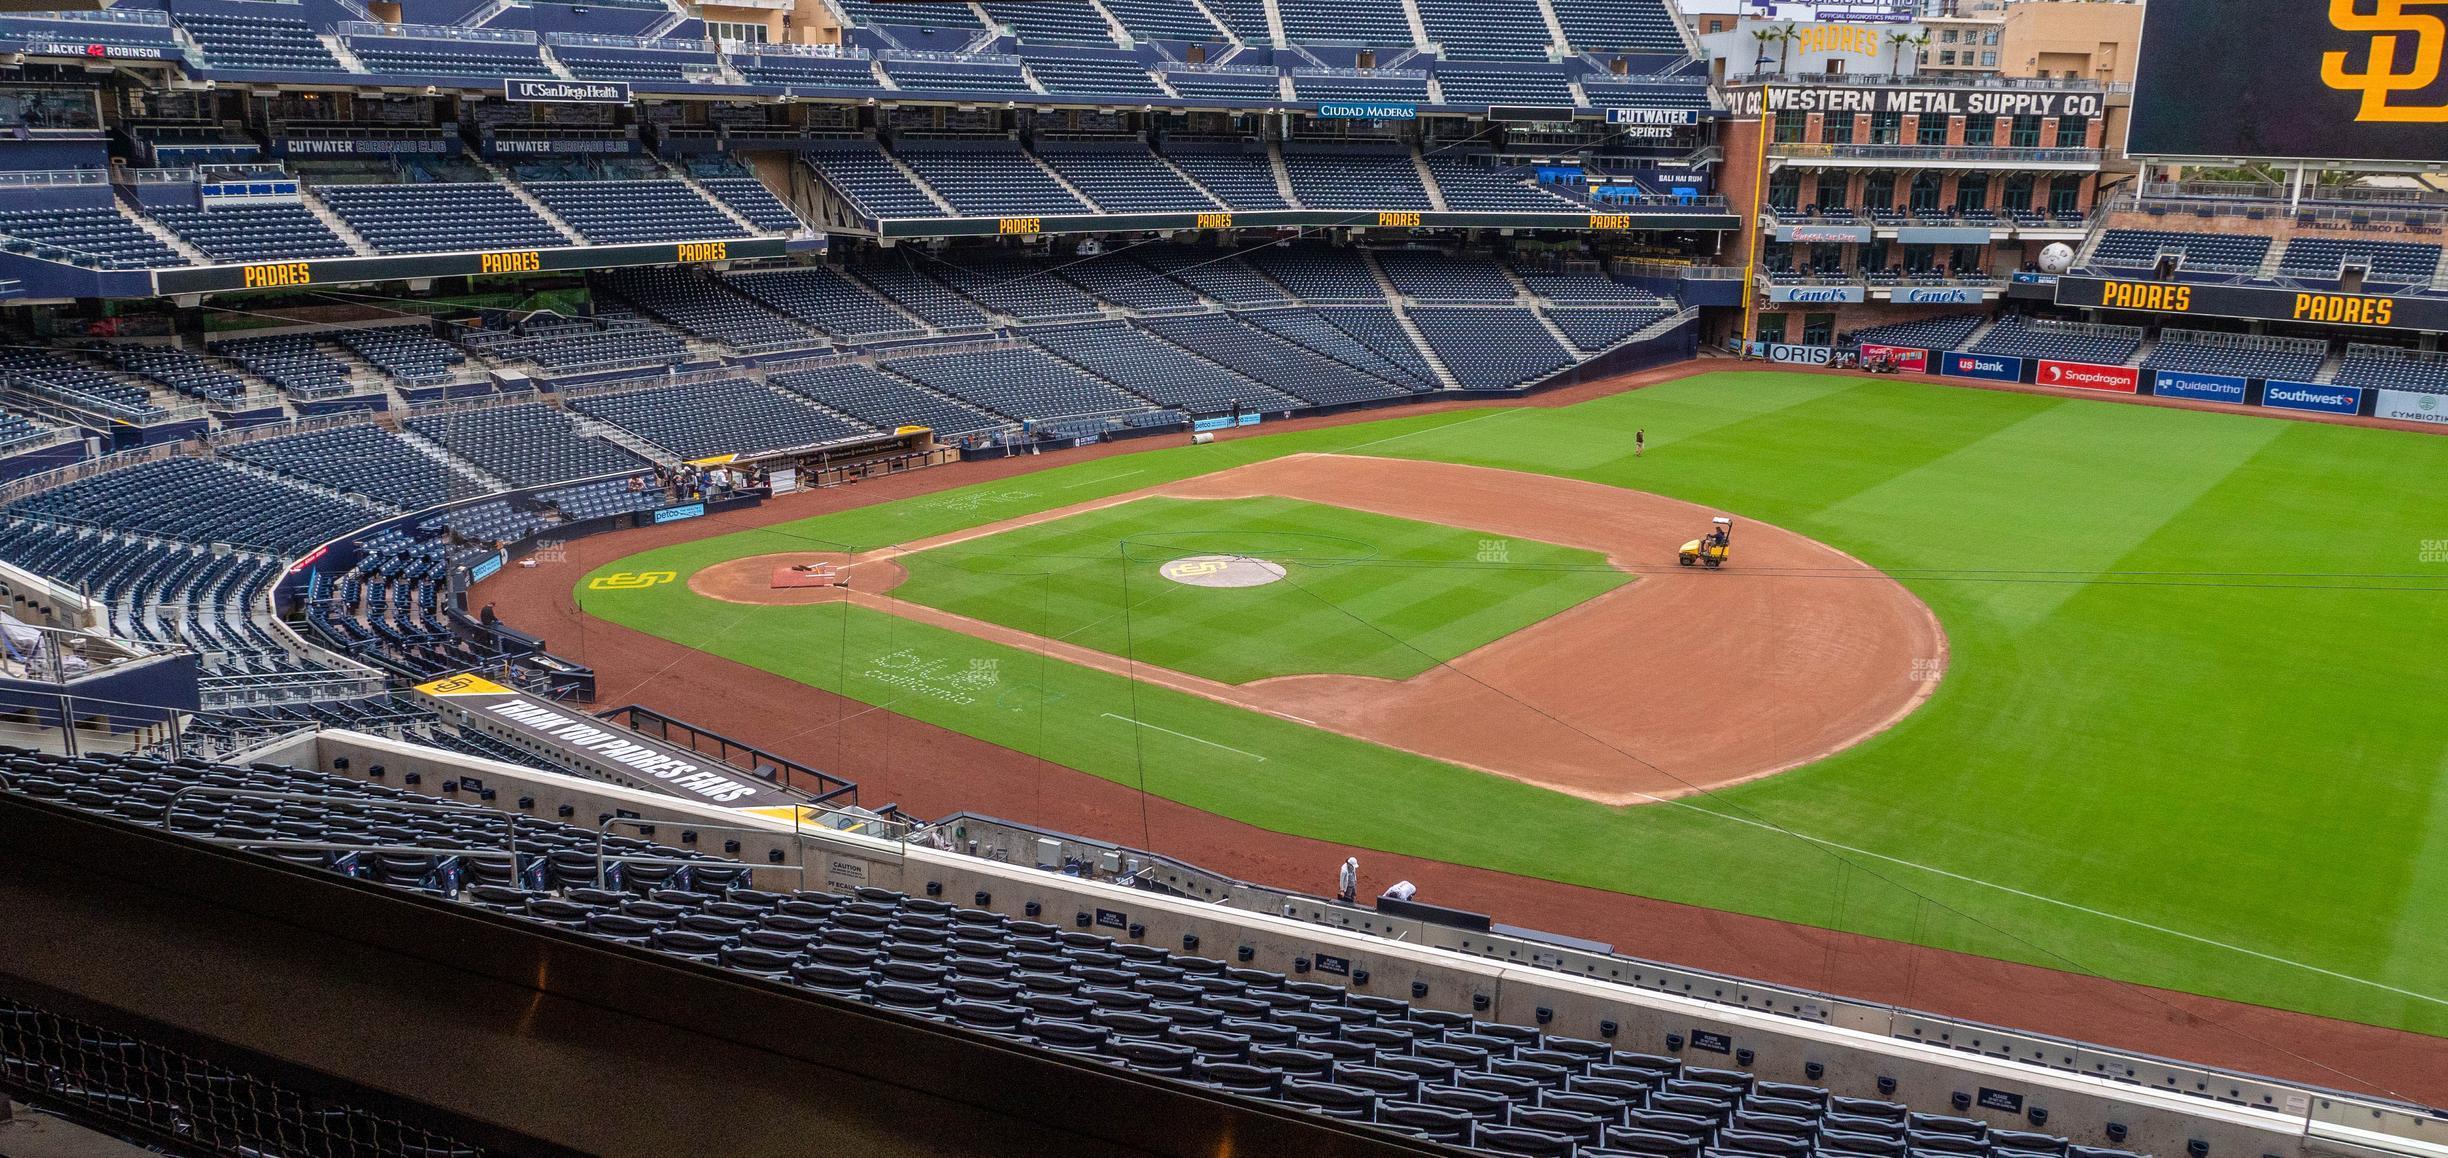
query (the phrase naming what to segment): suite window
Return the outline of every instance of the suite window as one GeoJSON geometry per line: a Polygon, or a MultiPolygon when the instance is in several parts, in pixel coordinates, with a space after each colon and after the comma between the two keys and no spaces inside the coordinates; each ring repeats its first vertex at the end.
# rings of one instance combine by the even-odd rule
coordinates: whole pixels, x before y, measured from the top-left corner
{"type": "Polygon", "coordinates": [[[2040,126],[2041,117],[2027,114],[2016,116],[2012,121],[2010,143],[2013,147],[2024,148],[2035,148],[2041,145],[2040,126]]]}
{"type": "Polygon", "coordinates": [[[2086,146],[2088,122],[2086,118],[2068,117],[2060,120],[2057,128],[2056,145],[2060,148],[2081,148],[2086,146]]]}
{"type": "Polygon", "coordinates": [[[1878,145],[1891,145],[1901,143],[1902,114],[1897,112],[1873,112],[1871,116],[1871,143],[1878,145]]]}
{"type": "Polygon", "coordinates": [[[1949,118],[1939,115],[1924,115],[1918,123],[1917,129],[1916,142],[1924,146],[1943,146],[1947,143],[1949,118]]]}
{"type": "Polygon", "coordinates": [[[1774,143],[1798,143],[1803,141],[1806,133],[1808,114],[1802,110],[1778,110],[1774,121],[1773,138],[1774,143]]]}
{"type": "Polygon", "coordinates": [[[1979,146],[1986,147],[1995,145],[1995,133],[1996,121],[1994,117],[1982,115],[1967,117],[1964,143],[1969,146],[1979,146]]]}

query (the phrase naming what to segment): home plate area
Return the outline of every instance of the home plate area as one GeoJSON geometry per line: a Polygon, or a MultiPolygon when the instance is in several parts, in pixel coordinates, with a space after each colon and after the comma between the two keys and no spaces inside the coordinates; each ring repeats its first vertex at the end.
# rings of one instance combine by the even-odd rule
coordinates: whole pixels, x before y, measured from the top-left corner
{"type": "Polygon", "coordinates": [[[1274,562],[1245,556],[1221,555],[1198,555],[1175,560],[1161,565],[1159,573],[1169,580],[1191,586],[1215,588],[1248,588],[1274,583],[1286,577],[1285,567],[1274,562]]]}

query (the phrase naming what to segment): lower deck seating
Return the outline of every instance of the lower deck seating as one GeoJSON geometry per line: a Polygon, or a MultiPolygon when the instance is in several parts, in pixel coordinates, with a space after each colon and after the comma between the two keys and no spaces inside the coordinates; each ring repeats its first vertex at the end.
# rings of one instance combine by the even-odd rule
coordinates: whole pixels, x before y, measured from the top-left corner
{"type": "Polygon", "coordinates": [[[1841,345],[1874,344],[1948,352],[1962,346],[1987,320],[1983,315],[1967,314],[1870,327],[1844,334],[1841,345]]]}
{"type": "Polygon", "coordinates": [[[1284,411],[1306,405],[1270,387],[1201,358],[1120,320],[1080,325],[1036,328],[1025,335],[1047,352],[1163,405],[1197,415],[1284,411]]]}
{"type": "Polygon", "coordinates": [[[634,432],[685,460],[814,445],[871,433],[870,428],[745,379],[724,379],[709,383],[662,387],[577,398],[568,403],[573,410],[634,432]]]}
{"type": "Polygon", "coordinates": [[[1116,415],[1155,409],[1148,401],[1031,348],[977,353],[907,357],[884,362],[884,368],[976,406],[1021,421],[1116,415]]]}
{"type": "Polygon", "coordinates": [[[1412,392],[1409,387],[1366,373],[1296,343],[1221,314],[1143,319],[1139,325],[1171,342],[1313,405],[1332,406],[1404,397],[1412,392]]]}
{"type": "Polygon", "coordinates": [[[771,377],[772,384],[798,394],[832,410],[850,416],[884,431],[910,425],[925,426],[940,439],[949,440],[1008,424],[1007,420],[918,385],[909,380],[862,365],[849,365],[817,370],[780,373],[771,377]]]}
{"type": "Polygon", "coordinates": [[[110,270],[162,268],[187,264],[187,259],[146,231],[132,219],[112,207],[73,208],[10,206],[0,208],[0,250],[87,268],[110,270]]]}
{"type": "Polygon", "coordinates": [[[420,184],[318,185],[313,192],[380,253],[408,253],[558,247],[571,242],[500,183],[463,181],[420,184]]]}
{"type": "Polygon", "coordinates": [[[225,456],[339,491],[365,495],[405,510],[416,510],[476,494],[481,489],[476,482],[395,435],[369,424],[254,442],[227,448],[225,456]]]}
{"type": "Polygon", "coordinates": [[[2027,319],[2017,315],[2008,315],[1973,347],[1977,353],[2061,360],[2120,366],[2131,360],[2141,341],[2142,331],[2125,327],[2082,327],[2027,319]]]}
{"type": "Polygon", "coordinates": [[[1489,309],[1462,308],[1416,309],[1409,314],[1435,353],[1466,387],[1506,390],[1529,383],[1572,364],[1574,355],[1559,344],[1529,309],[1505,307],[1489,309]]]}
{"type": "Polygon", "coordinates": [[[565,412],[538,402],[408,418],[405,427],[516,486],[529,486],[645,469],[652,464],[615,443],[580,433],[573,419],[565,412]]]}

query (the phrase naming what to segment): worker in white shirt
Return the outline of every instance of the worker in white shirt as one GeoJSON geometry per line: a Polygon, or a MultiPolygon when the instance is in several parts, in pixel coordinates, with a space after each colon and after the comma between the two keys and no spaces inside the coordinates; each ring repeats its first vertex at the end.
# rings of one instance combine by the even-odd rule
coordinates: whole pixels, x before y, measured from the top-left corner
{"type": "Polygon", "coordinates": [[[1358,883],[1358,863],[1356,857],[1350,857],[1344,862],[1339,871],[1338,880],[1338,900],[1344,903],[1352,903],[1356,899],[1358,883]]]}
{"type": "Polygon", "coordinates": [[[1391,899],[1399,901],[1408,901],[1416,894],[1416,886],[1408,880],[1400,880],[1386,890],[1383,895],[1383,899],[1391,899]]]}

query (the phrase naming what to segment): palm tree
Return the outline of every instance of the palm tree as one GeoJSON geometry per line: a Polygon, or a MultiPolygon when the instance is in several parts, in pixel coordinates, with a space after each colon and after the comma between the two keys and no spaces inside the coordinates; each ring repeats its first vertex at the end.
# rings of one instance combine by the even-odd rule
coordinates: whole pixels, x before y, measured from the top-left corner
{"type": "Polygon", "coordinates": [[[1904,51],[1908,46],[1917,50],[1927,46],[1931,41],[1931,34],[1926,29],[1916,36],[1899,31],[1887,33],[1887,39],[1893,51],[1891,62],[1891,76],[1900,75],[1900,69],[1904,56],[1904,51]]]}
{"type": "Polygon", "coordinates": [[[1759,53],[1755,61],[1755,71],[1763,71],[1769,61],[1768,52],[1768,45],[1780,39],[1779,32],[1771,28],[1757,28],[1752,30],[1751,35],[1759,45],[1759,53]]]}
{"type": "Polygon", "coordinates": [[[1776,35],[1781,43],[1779,62],[1779,76],[1788,73],[1788,56],[1791,46],[1803,37],[1795,24],[1789,23],[1777,31],[1776,35]]]}

